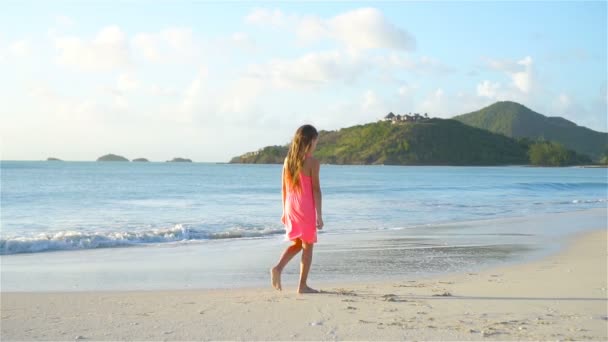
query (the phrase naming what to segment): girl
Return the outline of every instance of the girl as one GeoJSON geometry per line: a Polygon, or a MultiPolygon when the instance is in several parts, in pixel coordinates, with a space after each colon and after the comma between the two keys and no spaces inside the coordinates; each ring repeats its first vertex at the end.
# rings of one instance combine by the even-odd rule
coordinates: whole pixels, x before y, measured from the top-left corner
{"type": "Polygon", "coordinates": [[[281,272],[289,261],[303,249],[298,293],[315,293],[320,292],[307,286],[307,278],[312,259],[313,246],[317,239],[317,229],[321,230],[323,226],[322,213],[322,200],[319,179],[320,163],[311,156],[316,147],[318,136],[317,130],[312,125],[302,125],[296,132],[283,166],[282,179],[282,191],[283,213],[281,220],[286,228],[286,238],[294,243],[284,251],[277,265],[271,269],[271,279],[272,285],[276,290],[281,290],[281,272]]]}

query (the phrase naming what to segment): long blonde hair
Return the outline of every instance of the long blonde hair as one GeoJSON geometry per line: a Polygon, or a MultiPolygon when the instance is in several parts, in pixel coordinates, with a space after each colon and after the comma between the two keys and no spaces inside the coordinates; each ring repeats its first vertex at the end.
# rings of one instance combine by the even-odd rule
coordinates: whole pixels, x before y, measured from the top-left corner
{"type": "Polygon", "coordinates": [[[300,189],[300,173],[302,169],[307,152],[309,152],[313,142],[318,136],[317,130],[311,125],[303,125],[297,129],[289,149],[286,160],[286,170],[287,182],[296,190],[300,189]]]}

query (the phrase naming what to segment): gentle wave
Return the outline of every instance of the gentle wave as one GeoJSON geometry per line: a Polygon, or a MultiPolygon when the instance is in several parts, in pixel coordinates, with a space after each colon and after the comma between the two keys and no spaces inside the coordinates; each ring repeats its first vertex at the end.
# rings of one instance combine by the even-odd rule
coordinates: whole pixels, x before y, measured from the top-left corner
{"type": "Polygon", "coordinates": [[[588,200],[580,200],[576,199],[569,202],[560,202],[560,204],[581,204],[598,203],[606,203],[608,200],[606,199],[588,200]]]}
{"type": "Polygon", "coordinates": [[[603,189],[608,189],[608,185],[606,183],[594,182],[532,182],[528,183],[516,183],[515,188],[527,190],[580,190],[603,189]]]}
{"type": "Polygon", "coordinates": [[[275,229],[271,228],[257,229],[232,228],[222,231],[211,232],[192,228],[185,227],[180,223],[171,228],[144,231],[102,232],[90,232],[64,231],[39,234],[27,237],[12,237],[0,239],[0,255],[24,253],[32,253],[61,250],[74,250],[132,246],[153,243],[164,243],[197,240],[243,238],[260,237],[284,233],[284,229],[275,229]]]}
{"type": "Polygon", "coordinates": [[[608,191],[608,184],[599,182],[521,182],[517,183],[493,185],[494,184],[478,185],[449,185],[402,186],[392,185],[389,187],[369,188],[335,187],[328,187],[332,192],[353,194],[364,193],[388,193],[417,192],[421,191],[428,192],[464,191],[507,190],[512,190],[535,191],[543,190],[548,191],[576,191],[580,190],[582,191],[595,190],[599,189],[608,191]]]}

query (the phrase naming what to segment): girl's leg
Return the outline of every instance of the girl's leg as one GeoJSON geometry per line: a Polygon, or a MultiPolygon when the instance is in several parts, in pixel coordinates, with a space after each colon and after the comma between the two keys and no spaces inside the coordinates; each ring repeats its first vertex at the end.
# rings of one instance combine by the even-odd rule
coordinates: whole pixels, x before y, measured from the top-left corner
{"type": "Polygon", "coordinates": [[[300,239],[296,239],[292,245],[286,248],[281,257],[277,265],[271,269],[271,279],[272,285],[276,290],[281,290],[281,281],[280,277],[283,269],[294,256],[302,250],[302,242],[300,239]]]}
{"type": "Polygon", "coordinates": [[[303,250],[302,255],[301,263],[300,282],[298,290],[298,293],[317,293],[318,291],[307,286],[307,277],[311,266],[313,249],[314,243],[309,243],[303,242],[302,245],[303,250]]]}

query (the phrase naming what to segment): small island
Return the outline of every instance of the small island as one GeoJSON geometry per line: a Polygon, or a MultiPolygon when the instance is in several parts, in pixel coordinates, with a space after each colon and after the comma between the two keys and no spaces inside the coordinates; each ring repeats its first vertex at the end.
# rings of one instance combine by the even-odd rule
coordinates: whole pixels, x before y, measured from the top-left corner
{"type": "Polygon", "coordinates": [[[168,162],[190,162],[191,164],[192,160],[190,159],[185,158],[181,158],[177,157],[179,158],[173,158],[173,159],[169,161],[165,161],[168,162]]]}
{"type": "Polygon", "coordinates": [[[46,159],[48,160],[46,161],[62,161],[62,160],[57,158],[51,157],[50,157],[46,159]]]}
{"type": "Polygon", "coordinates": [[[131,161],[133,162],[149,162],[149,160],[145,158],[136,158],[131,161]]]}
{"type": "Polygon", "coordinates": [[[107,154],[97,159],[98,162],[103,161],[125,161],[127,162],[130,161],[126,158],[122,156],[111,154],[107,154]]]}

